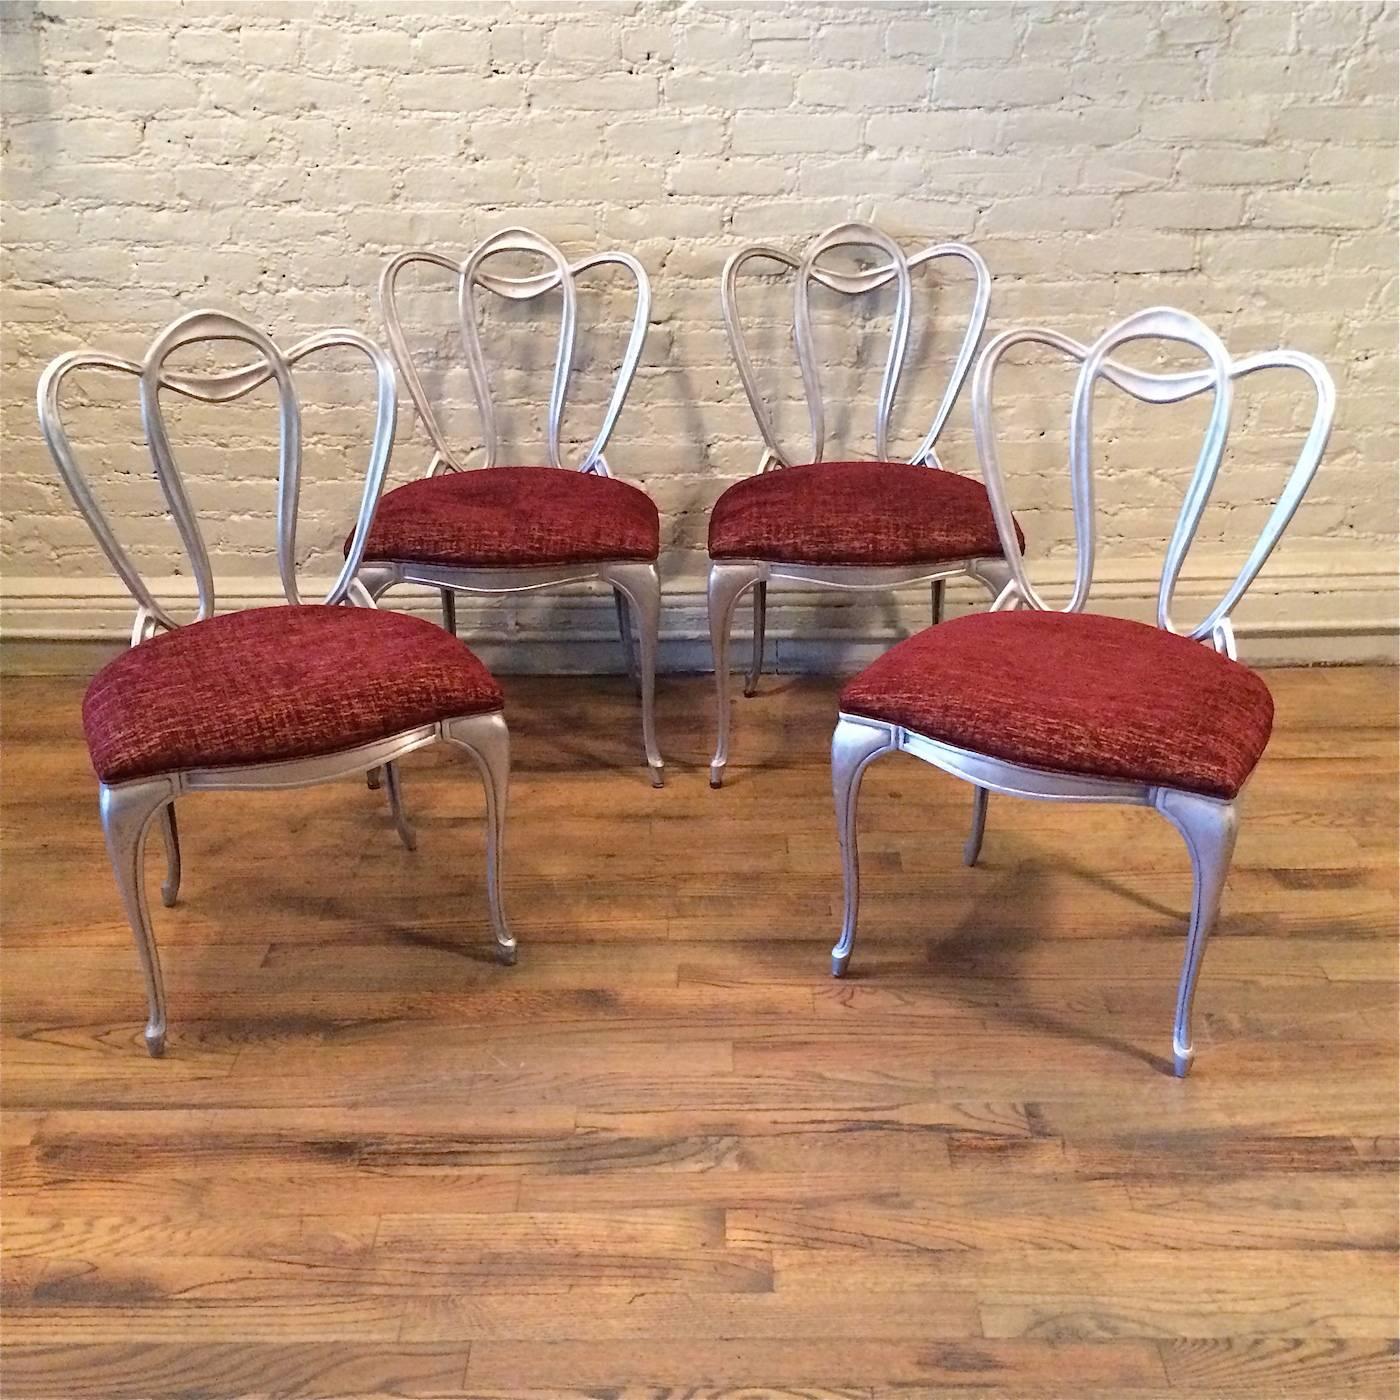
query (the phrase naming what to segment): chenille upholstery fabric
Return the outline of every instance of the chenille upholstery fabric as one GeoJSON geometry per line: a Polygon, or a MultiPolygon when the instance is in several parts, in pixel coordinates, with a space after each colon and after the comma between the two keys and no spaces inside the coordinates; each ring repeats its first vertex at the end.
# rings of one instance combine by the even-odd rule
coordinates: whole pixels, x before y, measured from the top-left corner
{"type": "Polygon", "coordinates": [[[102,782],[115,783],[176,770],[267,763],[328,754],[383,738],[426,723],[502,708],[501,688],[482,664],[461,642],[430,621],[393,612],[343,606],[310,605],[251,609],[194,623],[144,641],[104,667],[93,679],[83,701],[83,724],[94,769],[102,782]]]}
{"type": "Polygon", "coordinates": [[[1018,611],[969,615],[935,625],[893,648],[845,686],[839,702],[843,711],[899,725],[931,739],[1034,768],[1159,785],[1225,799],[1234,797],[1257,763],[1269,740],[1273,715],[1272,697],[1260,676],[1202,644],[1141,623],[1098,615],[1018,611]]]}
{"type": "Polygon", "coordinates": [[[709,520],[709,553],[712,558],[837,565],[892,565],[937,562],[979,556],[1001,556],[1002,549],[984,485],[976,480],[950,472],[902,462],[848,461],[803,464],[771,470],[735,483],[718,498],[709,520]]]}
{"type": "Polygon", "coordinates": [[[468,568],[521,567],[626,560],[654,561],[659,554],[659,514],[655,503],[641,489],[621,480],[552,467],[503,466],[442,474],[408,483],[382,496],[363,556],[367,561],[407,561],[468,568]]]}

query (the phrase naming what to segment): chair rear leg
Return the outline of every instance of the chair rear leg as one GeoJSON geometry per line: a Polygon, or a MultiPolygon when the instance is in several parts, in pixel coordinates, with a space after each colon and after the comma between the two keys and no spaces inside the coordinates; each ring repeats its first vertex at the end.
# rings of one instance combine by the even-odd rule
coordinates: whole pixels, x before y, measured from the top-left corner
{"type": "Polygon", "coordinates": [[[1173,1031],[1173,1059],[1175,1075],[1185,1077],[1191,1066],[1195,1054],[1191,1023],[1194,995],[1207,940],[1216,922],[1237,836],[1238,820],[1235,803],[1168,789],[1158,789],[1155,807],[1180,831],[1186,843],[1193,868],[1193,899],[1191,920],[1178,990],[1173,1031]]]}
{"type": "Polygon", "coordinates": [[[100,816],[109,857],[134,938],[147,990],[148,1018],[144,1034],[149,1054],[156,1056],[163,1054],[167,1022],[163,979],[146,896],[144,876],[144,856],[147,833],[156,814],[173,800],[173,786],[167,778],[100,787],[99,804],[100,816]]]}
{"type": "Polygon", "coordinates": [[[664,762],[657,747],[655,717],[655,675],[659,642],[660,596],[659,575],[655,563],[630,562],[607,565],[601,576],[626,598],[637,624],[643,741],[651,782],[654,787],[664,786],[664,762]]]}
{"type": "Polygon", "coordinates": [[[766,623],[767,581],[759,581],[753,590],[753,628],[751,664],[745,682],[744,693],[747,698],[756,694],[762,670],[765,643],[766,623]]]}
{"type": "Polygon", "coordinates": [[[626,596],[620,589],[614,587],[613,591],[618,629],[622,647],[626,673],[639,695],[641,686],[635,643],[626,596]]]}
{"type": "Polygon", "coordinates": [[[975,785],[974,790],[972,822],[967,840],[964,847],[964,864],[970,867],[975,865],[979,857],[984,837],[989,795],[989,789],[975,785]]]}
{"type": "Polygon", "coordinates": [[[448,588],[441,588],[440,592],[442,620],[444,629],[453,635],[457,636],[457,619],[455,594],[453,590],[448,588]]]}
{"type": "Polygon", "coordinates": [[[937,579],[931,583],[931,618],[932,624],[936,625],[942,621],[944,616],[945,594],[945,580],[937,579]]]}
{"type": "Polygon", "coordinates": [[[167,873],[161,888],[162,903],[166,907],[173,907],[178,899],[182,875],[181,852],[174,800],[161,809],[162,834],[166,857],[167,873]]]}
{"type": "Polygon", "coordinates": [[[397,762],[383,764],[382,772],[394,823],[401,842],[407,850],[414,851],[417,845],[416,833],[405,813],[400,772],[397,762]]]}

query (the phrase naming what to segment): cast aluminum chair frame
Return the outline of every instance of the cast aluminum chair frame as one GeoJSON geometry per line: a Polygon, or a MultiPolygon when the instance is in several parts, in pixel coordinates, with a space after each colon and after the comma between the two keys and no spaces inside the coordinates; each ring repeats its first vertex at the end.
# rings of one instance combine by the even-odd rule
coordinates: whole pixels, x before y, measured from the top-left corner
{"type": "MultiPolygon", "coordinates": [[[[301,416],[290,369],[305,357],[335,346],[357,350],[368,359],[376,377],[376,418],[364,490],[347,558],[323,605],[373,606],[355,577],[391,455],[397,412],[393,362],[375,343],[351,330],[335,329],[307,337],[283,352],[266,334],[241,318],[219,311],[197,310],[181,316],[158,335],[140,362],[92,351],[69,352],[52,361],[39,380],[37,400],[41,429],[63,481],[106,556],[138,606],[129,643],[133,647],[180,625],[152,594],[94,494],[64,428],[60,403],[64,381],[75,371],[100,369],[138,378],[142,424],[157,480],[198,585],[197,622],[215,615],[215,581],[208,551],[171,447],[160,399],[162,389],[207,403],[232,402],[272,379],[279,391],[279,464],[276,522],[276,549],[280,581],[287,604],[301,603],[295,563],[301,460],[301,416]],[[201,376],[167,371],[165,361],[174,352],[195,343],[240,342],[256,351],[260,359],[229,371],[201,376]]],[[[495,710],[421,725],[367,744],[305,759],[239,766],[185,769],[120,783],[100,783],[99,808],[106,845],[142,966],[150,1011],[144,1037],[151,1056],[163,1054],[167,1025],[166,996],[144,883],[144,847],[153,821],[159,816],[168,860],[161,901],[169,908],[179,898],[181,859],[174,802],[187,793],[226,790],[271,790],[310,786],[358,772],[384,769],[396,827],[406,847],[415,841],[403,813],[395,761],[439,739],[467,751],[481,772],[486,796],[487,892],[491,923],[500,957],[513,964],[517,945],[506,924],[501,895],[500,871],[509,771],[509,737],[503,714],[495,710]]]]}
{"type": "MultiPolygon", "coordinates": [[[[974,273],[974,295],[967,328],[932,423],[909,462],[942,470],[935,448],[972,366],[987,318],[991,286],[990,270],[975,249],[957,242],[928,245],[909,257],[891,237],[868,223],[838,224],[817,237],[801,259],[772,245],[756,244],[739,249],[726,261],[721,284],[722,312],[735,365],[764,443],[758,473],[796,464],[779,442],[747,346],[737,302],[737,276],[747,262],[760,258],[796,271],[793,335],[809,419],[812,462],[822,462],[826,435],[821,377],[812,335],[811,284],[854,297],[895,283],[896,301],[875,420],[875,456],[889,460],[889,423],[907,355],[913,302],[912,270],[944,257],[966,262],[974,273]],[[831,252],[853,249],[876,250],[887,261],[852,273],[820,265],[831,252]]],[[[720,788],[728,758],[731,714],[729,652],[734,611],[742,594],[753,589],[752,653],[744,687],[746,697],[755,694],[762,669],[765,640],[768,583],[782,580],[853,591],[885,591],[922,582],[930,583],[933,621],[941,620],[946,580],[967,575],[983,584],[995,599],[1011,578],[1003,560],[996,557],[974,557],[937,563],[874,566],[721,559],[710,562],[707,591],[709,623],[716,682],[717,740],[710,766],[710,786],[720,788]]]]}
{"type": "MultiPolygon", "coordinates": [[[[1015,542],[1015,530],[995,440],[992,401],[993,376],[1003,356],[1014,346],[1033,342],[1082,362],[1072,405],[1069,458],[1077,553],[1073,592],[1062,612],[1082,612],[1092,587],[1095,558],[1095,505],[1091,454],[1094,389],[1102,377],[1145,403],[1174,403],[1211,390],[1215,397],[1202,448],[1166,551],[1156,602],[1156,626],[1208,645],[1235,660],[1236,648],[1230,615],[1274,549],[1314,477],[1331,432],[1336,392],[1328,370],[1310,355],[1282,349],[1235,360],[1215,334],[1194,316],[1169,308],[1151,308],[1124,319],[1088,347],[1047,328],[1006,330],[988,344],[975,369],[972,398],[977,449],[1012,578],[992,609],[1028,608],[1054,612],[1032,585],[1015,542]],[[1204,619],[1189,630],[1176,627],[1170,615],[1175,589],[1218,474],[1227,440],[1234,380],[1274,368],[1299,370],[1310,378],[1318,400],[1312,423],[1278,500],[1239,573],[1204,619]],[[1166,375],[1139,371],[1109,358],[1122,345],[1146,339],[1183,343],[1203,351],[1210,368],[1166,375]]],[[[974,785],[974,812],[963,860],[973,866],[981,850],[989,793],[1081,803],[1114,803],[1155,808],[1179,831],[1185,841],[1193,870],[1193,902],[1173,1025],[1173,1063],[1176,1076],[1186,1076],[1194,1056],[1191,1022],[1192,1006],[1205,946],[1217,917],[1236,839],[1240,793],[1230,802],[1179,789],[1036,769],[932,740],[904,727],[841,711],[832,740],[833,787],[844,880],[844,922],[832,955],[832,975],[844,975],[852,953],[859,907],[857,805],[863,772],[880,755],[900,749],[974,785]]]]}
{"type": "MultiPolygon", "coordinates": [[[[651,285],[639,260],[621,250],[592,254],[570,263],[552,242],[525,228],[508,228],[486,239],[461,261],[427,249],[406,250],[389,260],[380,277],[379,298],[388,341],[420,420],[435,450],[424,475],[431,478],[445,471],[487,470],[497,465],[498,442],[495,411],[473,293],[477,285],[511,301],[526,301],[560,289],[562,310],[547,416],[548,465],[564,470],[560,435],[573,365],[578,315],[577,276],[598,267],[623,267],[636,282],[637,296],[631,331],[601,426],[576,471],[611,477],[604,453],[638,369],[649,321],[651,285]],[[462,341],[480,421],[485,461],[471,469],[453,450],[435,414],[409,347],[397,306],[397,281],[403,269],[418,262],[455,274],[462,341]],[[487,260],[508,254],[536,255],[550,264],[546,271],[517,277],[486,271],[487,260]]],[[[612,589],[626,667],[640,691],[644,748],[653,786],[664,785],[664,766],[655,734],[655,672],[659,639],[660,581],[656,562],[632,560],[502,568],[475,568],[371,558],[360,566],[357,574],[372,598],[378,599],[390,587],[403,583],[431,586],[440,590],[445,628],[456,632],[455,593],[516,595],[574,583],[601,582],[612,589]],[[635,618],[637,639],[634,647],[631,624],[635,618]]]]}

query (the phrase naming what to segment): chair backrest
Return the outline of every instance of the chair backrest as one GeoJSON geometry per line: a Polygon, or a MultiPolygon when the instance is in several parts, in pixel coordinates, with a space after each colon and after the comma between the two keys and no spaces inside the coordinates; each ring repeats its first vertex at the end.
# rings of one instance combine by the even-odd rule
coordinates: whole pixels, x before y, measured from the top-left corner
{"type": "Polygon", "coordinates": [[[894,240],[870,224],[848,223],[833,227],[818,237],[800,259],[773,246],[754,244],[736,251],[723,270],[721,293],[723,315],[735,363],[766,448],[764,465],[792,466],[794,460],[779,443],[748,352],[737,303],[737,276],[748,261],[762,259],[795,270],[793,334],[811,432],[811,461],[822,461],[825,444],[825,417],[821,376],[812,334],[811,288],[814,283],[850,297],[873,292],[893,282],[896,294],[888,351],[876,406],[875,455],[881,461],[889,458],[889,424],[908,349],[913,299],[912,271],[925,263],[946,257],[968,262],[974,274],[974,297],[967,328],[933,422],[910,461],[940,467],[935,448],[971,366],[986,322],[990,293],[990,274],[984,261],[972,248],[956,242],[926,246],[909,257],[894,240]],[[822,262],[835,251],[870,250],[883,259],[870,268],[846,272],[822,262]]]}
{"type": "Polygon", "coordinates": [[[1313,419],[1296,461],[1262,531],[1237,575],[1204,619],[1184,634],[1234,656],[1230,614],[1256,577],[1291,520],[1315,474],[1330,435],[1335,409],[1335,385],[1324,366],[1308,354],[1282,349],[1233,360],[1221,340],[1200,319],[1179,310],[1158,306],[1128,316],[1087,347],[1052,330],[1034,327],[1012,329],[997,335],[985,348],[974,372],[972,404],[977,451],[1012,580],[997,606],[1020,604],[1052,611],[1030,582],[1019,545],[996,445],[992,395],[995,372],[1008,349],[1027,342],[1049,347],[1081,362],[1072,402],[1069,438],[1069,466],[1076,547],[1075,587],[1063,611],[1080,612],[1088,600],[1094,577],[1096,520],[1092,454],[1094,391],[1102,378],[1142,401],[1157,404],[1176,403],[1210,391],[1214,396],[1201,450],[1165,553],[1157,596],[1156,623],[1165,630],[1182,633],[1172,622],[1171,607],[1180,574],[1218,475],[1228,437],[1235,381],[1263,370],[1300,370],[1311,382],[1316,401],[1313,419]],[[1145,340],[1182,343],[1202,351],[1209,364],[1198,370],[1160,374],[1137,370],[1110,357],[1125,344],[1145,340]]]}
{"type": "Polygon", "coordinates": [[[392,360],[376,344],[352,330],[334,329],[304,339],[284,352],[256,326],[232,314],[205,310],[183,314],[157,336],[140,362],[89,350],[65,353],[50,363],[39,380],[37,398],[40,427],[67,488],[115,570],[138,604],[133,643],[159,629],[179,626],[151,592],[127,549],[121,544],[75,455],[62,421],[61,394],[66,378],[76,371],[100,369],[137,377],[143,432],[159,486],[178,531],[198,588],[198,621],[214,615],[215,587],[210,557],[171,446],[161,402],[163,389],[206,403],[225,403],[241,398],[271,379],[278,390],[279,434],[276,527],[276,551],[281,585],[288,603],[301,602],[296,574],[296,535],[301,476],[301,410],[291,371],[300,360],[331,347],[350,347],[366,355],[376,375],[376,418],[363,493],[350,547],[335,583],[322,602],[343,603],[353,586],[389,462],[396,422],[396,390],[392,360]],[[176,351],[195,344],[233,342],[251,347],[258,358],[234,369],[201,375],[166,370],[166,360],[176,351]]]}
{"type": "Polygon", "coordinates": [[[426,392],[407,341],[397,307],[397,280],[403,269],[417,262],[441,268],[456,275],[458,308],[463,345],[479,415],[486,466],[496,466],[498,447],[495,406],[481,341],[475,293],[478,286],[511,301],[526,301],[560,289],[562,304],[547,423],[547,447],[550,465],[562,468],[561,431],[574,360],[578,314],[577,276],[598,267],[620,266],[630,273],[636,284],[636,301],[631,331],[599,432],[578,465],[579,471],[610,475],[604,452],[634,378],[647,331],[650,308],[650,285],[644,269],[635,257],[620,250],[589,255],[570,264],[555,244],[525,228],[510,228],[490,236],[460,261],[426,249],[406,251],[393,257],[384,268],[379,285],[380,306],[390,345],[435,454],[428,471],[467,469],[464,462],[449,443],[426,392]],[[523,276],[489,271],[488,261],[509,254],[536,256],[547,265],[540,271],[523,276]]]}

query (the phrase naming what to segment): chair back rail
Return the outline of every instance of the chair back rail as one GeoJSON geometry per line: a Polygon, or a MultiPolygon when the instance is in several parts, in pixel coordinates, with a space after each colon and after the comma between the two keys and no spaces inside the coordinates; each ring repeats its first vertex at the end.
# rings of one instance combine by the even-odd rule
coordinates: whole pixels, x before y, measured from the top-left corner
{"type": "Polygon", "coordinates": [[[990,272],[980,255],[963,243],[929,245],[909,257],[895,241],[871,224],[845,223],[820,234],[801,259],[771,245],[755,244],[736,251],[726,263],[721,280],[722,312],[736,368],[765,445],[765,459],[785,467],[794,463],[779,441],[749,353],[738,305],[738,274],[750,260],[765,260],[795,271],[793,334],[812,440],[809,461],[822,461],[825,445],[825,405],[812,330],[811,290],[814,283],[847,296],[859,296],[895,283],[896,296],[889,341],[876,407],[875,454],[881,461],[889,459],[889,424],[907,357],[913,301],[912,271],[925,264],[945,257],[967,262],[974,273],[974,295],[968,325],[932,423],[909,461],[939,467],[935,446],[972,366],[986,321],[990,297],[990,272]],[[848,271],[822,263],[833,251],[871,249],[885,259],[871,267],[848,271]]]}
{"type": "Polygon", "coordinates": [[[69,352],[52,360],[39,380],[37,398],[39,425],[65,485],[114,569],[138,604],[133,640],[139,640],[155,628],[172,629],[179,625],[153,595],[127,549],[121,544],[75,453],[62,421],[62,393],[66,379],[76,371],[96,369],[128,374],[137,379],[143,431],[158,484],[177,529],[196,582],[199,601],[197,621],[213,616],[216,604],[214,576],[209,554],[171,444],[160,399],[164,389],[211,405],[232,402],[272,380],[278,389],[279,449],[275,548],[281,585],[288,604],[301,602],[296,573],[296,531],[301,479],[301,411],[291,369],[304,358],[330,348],[348,347],[364,353],[376,375],[376,417],[362,497],[349,551],[334,584],[322,601],[328,604],[344,603],[354,581],[387,471],[395,429],[397,406],[393,362],[379,346],[353,330],[335,329],[312,335],[283,352],[265,333],[238,315],[200,309],[180,317],[159,333],[140,362],[92,351],[69,352]],[[171,372],[165,363],[171,354],[192,344],[243,343],[258,355],[252,363],[205,375],[171,372]]]}
{"type": "Polygon", "coordinates": [[[1214,398],[1199,454],[1165,553],[1156,602],[1156,624],[1164,630],[1211,642],[1233,656],[1230,615],[1263,567],[1299,506],[1321,462],[1335,415],[1335,386],[1326,368],[1312,356],[1284,348],[1235,360],[1215,333],[1195,316],[1170,308],[1156,306],[1128,316],[1088,347],[1053,330],[1031,326],[1004,331],[987,344],[973,376],[972,402],[976,448],[1012,580],[998,606],[1019,602],[1040,610],[1052,610],[1031,584],[1020,550],[996,443],[993,396],[995,373],[1005,354],[1015,346],[1037,343],[1081,362],[1072,400],[1069,442],[1071,500],[1076,539],[1076,567],[1073,591],[1063,611],[1080,612],[1089,599],[1095,568],[1096,526],[1092,457],[1094,393],[1099,380],[1106,380],[1141,401],[1156,404],[1176,403],[1210,391],[1214,398]],[[1297,369],[1310,379],[1316,398],[1314,416],[1296,461],[1252,550],[1221,598],[1199,623],[1184,634],[1172,621],[1171,608],[1180,575],[1218,476],[1229,434],[1234,381],[1270,369],[1297,369]],[[1173,342],[1200,349],[1209,364],[1201,369],[1162,373],[1138,370],[1112,358],[1112,352],[1127,344],[1145,340],[1173,342]]]}
{"type": "Polygon", "coordinates": [[[406,338],[397,302],[398,276],[414,263],[442,268],[456,276],[458,313],[463,346],[481,426],[486,467],[495,466],[499,449],[495,407],[480,331],[475,292],[478,287],[512,301],[527,301],[560,289],[562,306],[548,408],[547,449],[550,465],[564,467],[561,443],[562,425],[574,365],[578,316],[578,277],[599,267],[624,267],[636,284],[636,301],[628,340],[599,431],[577,467],[581,472],[610,475],[604,453],[636,374],[649,322],[651,286],[639,260],[621,250],[592,254],[570,263],[552,242],[524,228],[509,228],[487,238],[461,261],[428,249],[409,250],[392,257],[380,275],[379,300],[389,342],[417,413],[435,449],[429,475],[443,469],[466,470],[468,465],[451,446],[426,391],[406,338]],[[531,254],[547,263],[543,271],[511,276],[488,269],[489,261],[506,254],[531,254]]]}

